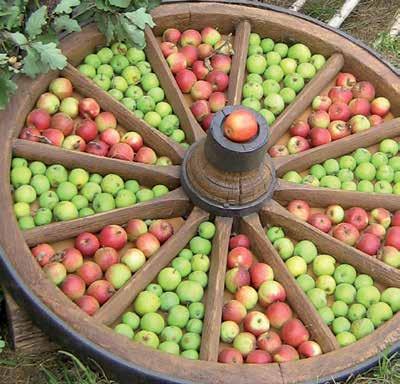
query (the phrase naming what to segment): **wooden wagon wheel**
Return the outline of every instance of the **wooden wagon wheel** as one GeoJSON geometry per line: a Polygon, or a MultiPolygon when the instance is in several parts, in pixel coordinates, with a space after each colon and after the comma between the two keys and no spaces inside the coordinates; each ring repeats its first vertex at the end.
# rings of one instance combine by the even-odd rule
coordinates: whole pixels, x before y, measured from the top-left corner
{"type": "MultiPolygon", "coordinates": [[[[251,383],[256,382],[282,383],[323,382],[348,376],[350,372],[373,363],[385,349],[397,347],[400,337],[400,318],[398,314],[370,335],[343,349],[339,349],[336,339],[290,274],[265,235],[263,224],[281,225],[293,239],[311,239],[322,252],[331,254],[339,261],[351,264],[360,272],[369,274],[378,282],[386,286],[400,287],[400,271],[345,245],[294,217],[280,205],[294,198],[305,199],[317,207],[335,203],[347,207],[356,204],[367,209],[382,207],[392,210],[400,209],[400,197],[393,195],[366,194],[358,192],[334,191],[289,183],[279,178],[273,188],[272,195],[258,212],[239,218],[215,217],[217,232],[213,242],[200,361],[191,361],[145,347],[113,332],[109,327],[131,303],[139,292],[145,288],[185,245],[195,233],[199,224],[209,218],[210,214],[200,208],[193,206],[180,185],[180,165],[186,153],[182,148],[149,126],[75,69],[85,56],[104,43],[103,37],[92,24],[80,33],[69,35],[62,43],[62,48],[70,63],[61,75],[70,79],[78,93],[95,98],[104,110],[112,111],[122,126],[139,132],[147,143],[161,154],[169,156],[176,165],[164,167],[143,165],[106,158],[95,158],[91,155],[22,140],[17,138],[27,116],[39,95],[45,91],[50,81],[60,75],[54,71],[34,80],[22,79],[9,107],[1,116],[1,199],[2,222],[0,236],[2,246],[1,271],[6,285],[18,302],[32,314],[32,318],[59,343],[83,355],[93,357],[123,383],[132,382],[134,376],[141,382],[251,383]],[[219,327],[223,302],[226,256],[232,225],[249,236],[256,254],[273,267],[277,278],[287,289],[288,301],[299,317],[309,327],[312,338],[321,345],[324,355],[312,358],[283,364],[255,365],[230,365],[217,363],[219,343],[219,327]],[[150,261],[92,317],[88,316],[45,278],[40,267],[31,255],[29,247],[42,242],[53,242],[76,236],[82,231],[97,231],[107,224],[124,224],[131,218],[170,218],[185,215],[187,220],[150,261]],[[112,172],[126,178],[135,177],[145,186],[161,182],[174,190],[160,199],[75,220],[55,223],[20,232],[14,217],[9,185],[11,155],[51,163],[58,162],[68,167],[82,167],[90,171],[104,174],[112,172]]],[[[215,25],[225,34],[232,33],[234,37],[234,51],[228,94],[229,105],[240,105],[250,31],[282,41],[304,41],[315,51],[329,57],[325,65],[272,125],[268,146],[272,146],[287,130],[293,121],[307,109],[313,98],[326,88],[341,70],[351,72],[375,84],[378,93],[391,100],[393,115],[400,115],[400,81],[397,73],[365,48],[332,30],[277,8],[270,9],[251,2],[246,5],[194,2],[162,5],[152,12],[157,27],[146,30],[146,54],[180,120],[189,142],[194,143],[203,139],[206,135],[194,118],[163,57],[156,38],[168,27],[200,29],[206,25],[215,25]]],[[[289,170],[303,170],[326,159],[348,153],[359,147],[373,145],[383,138],[400,138],[400,120],[394,118],[378,127],[302,153],[272,160],[278,178],[289,170]]]]}

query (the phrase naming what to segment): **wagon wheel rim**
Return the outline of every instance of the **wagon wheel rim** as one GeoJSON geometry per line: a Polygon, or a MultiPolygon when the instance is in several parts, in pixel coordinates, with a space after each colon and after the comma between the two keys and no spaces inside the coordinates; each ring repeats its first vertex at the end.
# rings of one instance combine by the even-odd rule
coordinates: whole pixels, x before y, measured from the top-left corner
{"type": "MultiPolygon", "coordinates": [[[[284,228],[299,228],[309,238],[316,238],[318,242],[333,241],[309,225],[301,222],[289,214],[279,203],[287,201],[295,196],[302,196],[306,200],[318,199],[318,195],[323,196],[324,202],[333,201],[345,206],[358,198],[366,208],[379,206],[392,209],[399,205],[400,199],[395,196],[382,200],[374,194],[370,196],[357,192],[337,191],[334,201],[326,190],[292,184],[279,179],[271,201],[267,202],[258,213],[254,213],[239,220],[239,226],[259,247],[258,253],[268,250],[270,255],[265,261],[275,267],[290,292],[289,303],[294,309],[304,313],[300,306],[308,307],[308,315],[302,320],[313,326],[312,335],[326,353],[339,349],[332,332],[322,321],[317,312],[296,284],[263,232],[263,224],[280,221],[285,223],[284,228]]],[[[101,225],[124,223],[130,218],[158,218],[184,214],[189,214],[187,221],[171,240],[166,251],[162,249],[159,256],[146,264],[148,269],[154,266],[146,281],[151,282],[150,278],[155,276],[188,242],[200,223],[208,219],[209,214],[198,208],[191,208],[189,201],[179,184],[179,166],[163,167],[142,167],[136,164],[129,167],[117,160],[97,158],[105,169],[111,169],[118,164],[118,173],[124,175],[141,172],[151,180],[164,180],[174,190],[164,197],[153,202],[140,204],[129,208],[102,214],[101,225]],[[154,211],[149,217],[149,209],[154,211]]],[[[111,353],[105,348],[107,344],[104,338],[99,344],[96,339],[96,332],[84,334],[83,344],[89,355],[95,353],[100,361],[116,361],[126,373],[131,369],[139,374],[145,374],[156,380],[168,380],[172,382],[189,381],[176,373],[171,375],[152,370],[144,364],[136,364],[130,359],[132,348],[127,352],[123,338],[100,324],[110,324],[119,316],[145,286],[143,282],[132,290],[122,290],[113,297],[123,297],[122,303],[115,307],[116,300],[111,299],[94,318],[99,324],[97,331],[116,338],[123,347],[111,353]]],[[[281,115],[271,129],[272,135],[269,142],[270,147],[309,104],[313,98],[334,79],[343,66],[343,54],[334,53],[316,77],[307,84],[301,94],[281,115]]],[[[227,245],[234,220],[216,216],[217,233],[215,241],[208,289],[220,296],[220,303],[217,311],[206,310],[205,323],[210,325],[221,318],[223,282],[226,266],[227,245]]],[[[70,334],[72,339],[82,342],[76,323],[72,328],[52,312],[42,301],[48,302],[45,297],[33,294],[15,270],[11,262],[2,254],[2,273],[21,287],[21,291],[16,293],[16,298],[21,301],[28,296],[35,304],[29,309],[40,319],[52,319],[48,327],[70,334]]],[[[100,228],[98,215],[81,220],[77,227],[77,222],[62,222],[50,225],[43,231],[29,230],[24,233],[24,240],[31,246],[45,239],[57,240],[77,235],[82,228],[95,231],[100,228]]],[[[236,36],[240,36],[232,66],[235,76],[230,76],[229,103],[234,106],[240,103],[245,61],[250,24],[245,19],[236,27],[236,36]]],[[[358,263],[359,268],[376,271],[382,281],[400,286],[400,273],[378,261],[365,260],[365,255],[336,241],[334,246],[345,255],[341,262],[358,263]]],[[[299,167],[312,164],[312,155],[326,157],[330,153],[337,153],[339,141],[311,151],[273,160],[279,177],[294,164],[299,167]]],[[[399,118],[379,126],[380,136],[374,131],[348,137],[346,148],[352,148],[359,143],[375,143],[384,132],[388,138],[398,136],[400,132],[399,118]]],[[[70,65],[61,74],[71,79],[78,90],[87,87],[104,100],[105,110],[121,110],[122,106],[108,96],[104,95],[70,65]]],[[[219,332],[203,333],[201,353],[205,369],[212,369],[216,358],[216,346],[219,342],[219,332]]],[[[185,153],[176,144],[143,126],[148,141],[158,139],[162,141],[162,150],[171,155],[175,164],[180,164],[185,153]]],[[[11,139],[5,149],[35,159],[41,154],[40,145],[27,143],[17,139],[11,139]]],[[[187,116],[186,135],[192,143],[206,136],[186,106],[182,105],[182,116],[187,116]]],[[[151,63],[162,71],[165,63],[160,55],[160,50],[152,32],[149,28],[146,33],[153,57],[151,63]]],[[[256,367],[241,367],[242,371],[229,367],[224,372],[234,378],[237,373],[253,375],[258,374],[262,377],[276,372],[263,367],[264,373],[256,367]]],[[[83,162],[89,166],[92,155],[78,154],[75,163],[83,162]]],[[[150,354],[168,362],[176,360],[151,349],[150,354]]],[[[59,155],[64,150],[51,149],[47,161],[59,155]]],[[[72,311],[71,305],[65,299],[60,302],[72,311]]],[[[343,370],[334,377],[341,377],[347,373],[343,370]]],[[[51,308],[56,309],[60,303],[52,303],[51,308]]],[[[385,333],[381,326],[376,332],[385,333]]],[[[5,250],[6,254],[10,245],[6,244],[5,250]]],[[[71,155],[65,151],[64,158],[71,155]]],[[[41,269],[33,267],[38,274],[41,269]]],[[[364,346],[369,341],[362,340],[364,346]]],[[[139,352],[143,347],[137,346],[139,352]]],[[[173,82],[169,73],[169,81],[173,82]]]]}

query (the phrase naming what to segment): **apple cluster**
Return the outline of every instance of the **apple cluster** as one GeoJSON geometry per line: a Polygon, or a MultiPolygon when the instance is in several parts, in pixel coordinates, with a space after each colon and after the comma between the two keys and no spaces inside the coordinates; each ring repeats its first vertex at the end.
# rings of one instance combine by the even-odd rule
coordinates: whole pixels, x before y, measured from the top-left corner
{"type": "Polygon", "coordinates": [[[351,155],[347,155],[343,156],[338,159],[328,159],[322,164],[315,164],[308,171],[306,176],[302,177],[298,172],[292,171],[287,172],[283,177],[285,180],[296,183],[308,184],[313,186],[363,192],[376,193],[400,194],[400,166],[399,145],[397,141],[392,139],[384,139],[379,145],[378,151],[373,153],[369,150],[365,148],[359,148],[351,155]]]}
{"type": "Polygon", "coordinates": [[[39,244],[31,249],[33,255],[42,268],[45,274],[55,285],[59,286],[62,292],[90,316],[94,315],[101,306],[119,289],[131,278],[132,274],[141,268],[145,263],[173,233],[173,226],[166,220],[159,220],[151,221],[147,224],[141,219],[131,219],[124,228],[118,225],[109,225],[105,227],[97,234],[84,232],[74,239],[73,246],[63,249],[58,252],[49,244],[45,243],[39,244]]]}
{"type": "Polygon", "coordinates": [[[54,221],[66,221],[88,216],[98,213],[109,211],[115,208],[122,208],[163,196],[170,191],[163,185],[155,185],[152,189],[140,186],[135,179],[124,181],[119,175],[113,174],[102,175],[94,173],[90,174],[82,168],[75,168],[69,171],[61,164],[47,165],[39,161],[29,162],[23,158],[14,157],[12,160],[10,176],[14,205],[14,213],[22,230],[32,229],[36,226],[47,225],[54,221]]]}
{"type": "Polygon", "coordinates": [[[134,161],[146,164],[170,165],[171,161],[168,157],[162,156],[158,158],[154,150],[144,144],[142,136],[134,131],[126,132],[119,126],[113,113],[101,110],[97,101],[92,98],[79,98],[74,96],[71,81],[65,78],[57,78],[50,83],[48,92],[42,94],[37,101],[36,108],[28,114],[25,127],[21,130],[19,137],[26,140],[48,144],[71,150],[84,151],[93,155],[104,156],[127,161],[134,161]]]}
{"type": "Polygon", "coordinates": [[[211,222],[204,222],[198,226],[198,235],[191,239],[188,247],[183,249],[172,261],[170,265],[159,272],[155,281],[147,286],[145,290],[139,293],[134,302],[131,311],[126,312],[122,317],[121,322],[113,329],[118,333],[152,348],[156,348],[162,351],[190,359],[198,360],[203,324],[203,320],[205,308],[203,302],[204,291],[208,283],[208,272],[210,265],[209,257],[212,247],[211,241],[215,234],[215,225],[211,222]]]}
{"type": "Polygon", "coordinates": [[[376,256],[385,263],[393,267],[400,268],[400,211],[396,211],[393,215],[387,210],[383,208],[376,208],[368,212],[364,209],[359,207],[352,207],[346,210],[337,204],[328,206],[325,210],[319,210],[311,208],[307,202],[303,200],[293,200],[288,205],[288,210],[301,220],[307,221],[312,225],[322,231],[329,234],[348,245],[353,246],[370,256],[376,256]]]}
{"type": "Polygon", "coordinates": [[[119,101],[139,118],[144,120],[148,124],[182,145],[186,148],[188,145],[185,141],[185,133],[180,128],[179,118],[174,114],[171,105],[165,99],[164,90],[160,87],[159,80],[156,74],[152,72],[152,68],[146,57],[144,50],[129,46],[123,43],[115,43],[110,47],[104,47],[86,56],[83,63],[78,68],[80,72],[94,81],[97,85],[119,101]]]}
{"type": "Polygon", "coordinates": [[[161,44],[161,50],[174,76],[180,91],[191,96],[191,104],[190,108],[197,121],[201,123],[204,130],[209,128],[214,113],[224,109],[226,102],[225,92],[228,88],[231,65],[232,46],[229,39],[224,39],[218,31],[211,27],[206,27],[200,31],[192,29],[185,30],[181,33],[178,29],[170,28],[164,31],[161,44]]]}
{"type": "Polygon", "coordinates": [[[303,89],[305,82],[314,77],[316,73],[325,63],[325,57],[319,54],[312,55],[310,50],[306,45],[299,43],[289,46],[284,43],[275,43],[272,39],[268,38],[263,39],[256,33],[251,33],[249,40],[248,55],[246,65],[248,74],[242,92],[242,104],[257,111],[263,115],[269,125],[273,123],[278,115],[284,110],[285,106],[291,103],[299,92],[303,89]]]}
{"type": "Polygon", "coordinates": [[[250,250],[250,242],[248,237],[243,234],[239,234],[230,238],[229,248],[230,250],[227,256],[227,270],[225,280],[225,287],[235,298],[225,302],[222,311],[222,322],[220,330],[220,338],[223,343],[233,345],[228,347],[224,346],[220,349],[218,361],[224,363],[240,363],[266,364],[274,362],[282,363],[319,355],[322,353],[320,346],[315,342],[310,340],[310,334],[302,322],[294,316],[291,308],[286,302],[286,292],[283,286],[274,279],[274,271],[268,264],[259,262],[250,250]]]}
{"type": "Polygon", "coordinates": [[[289,131],[291,137],[286,145],[282,144],[274,145],[269,152],[272,157],[283,156],[302,152],[312,147],[320,146],[347,136],[351,134],[361,132],[381,124],[390,111],[391,106],[389,100],[383,97],[375,97],[375,87],[368,81],[357,81],[354,75],[350,73],[339,73],[334,86],[325,94],[317,96],[313,99],[311,106],[312,110],[308,117],[307,121],[303,120],[294,121],[289,131]]]}
{"type": "Polygon", "coordinates": [[[319,254],[318,250],[314,243],[308,240],[301,240],[295,244],[292,240],[286,237],[282,227],[271,227],[266,229],[266,234],[285,263],[289,271],[303,290],[326,324],[330,326],[340,346],[347,346],[370,334],[378,327],[393,317],[400,309],[400,289],[391,287],[379,288],[368,274],[358,274],[355,268],[348,264],[339,264],[333,256],[325,254],[319,254]]]}

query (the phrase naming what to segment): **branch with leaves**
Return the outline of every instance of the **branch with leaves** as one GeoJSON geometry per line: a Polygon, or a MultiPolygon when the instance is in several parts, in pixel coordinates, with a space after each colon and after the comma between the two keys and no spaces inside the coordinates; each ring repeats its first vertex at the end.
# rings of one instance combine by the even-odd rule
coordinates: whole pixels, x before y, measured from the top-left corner
{"type": "Polygon", "coordinates": [[[80,25],[92,20],[96,22],[99,29],[106,37],[107,43],[122,41],[130,45],[141,48],[145,46],[144,30],[146,25],[155,26],[148,11],[159,4],[159,0],[91,0],[87,1],[75,0],[48,1],[40,3],[37,0],[34,8],[28,0],[9,1],[0,0],[0,110],[5,108],[11,95],[16,91],[15,75],[24,75],[34,78],[50,70],[63,69],[67,63],[67,59],[58,47],[60,34],[65,34],[81,31],[80,25]]]}

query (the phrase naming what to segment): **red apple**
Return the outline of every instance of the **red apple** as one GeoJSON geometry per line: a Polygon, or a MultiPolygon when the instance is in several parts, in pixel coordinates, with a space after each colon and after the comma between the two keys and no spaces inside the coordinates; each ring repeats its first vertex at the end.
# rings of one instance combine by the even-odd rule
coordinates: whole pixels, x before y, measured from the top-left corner
{"type": "Polygon", "coordinates": [[[331,122],[328,128],[328,130],[330,134],[333,141],[337,140],[350,135],[351,133],[349,126],[347,125],[345,121],[337,120],[331,122]]]}
{"type": "Polygon", "coordinates": [[[328,111],[328,110],[332,103],[332,100],[327,96],[317,96],[313,99],[312,104],[312,109],[315,110],[319,110],[328,111]]]}
{"type": "Polygon", "coordinates": [[[180,40],[180,42],[183,47],[188,45],[197,46],[201,43],[201,34],[197,31],[193,29],[188,29],[182,33],[180,40]]]}
{"type": "Polygon", "coordinates": [[[191,70],[185,69],[183,69],[177,73],[175,77],[176,83],[177,81],[178,86],[183,93],[190,93],[191,90],[193,86],[197,80],[195,75],[191,70]]]}
{"type": "Polygon", "coordinates": [[[238,324],[240,324],[245,317],[247,313],[246,309],[242,303],[236,300],[231,300],[227,302],[223,305],[222,312],[222,317],[223,321],[232,321],[238,324]]]}
{"type": "Polygon", "coordinates": [[[386,234],[386,229],[381,224],[375,223],[371,223],[364,231],[364,233],[370,233],[376,236],[381,240],[383,240],[386,234]]]}
{"type": "Polygon", "coordinates": [[[398,250],[400,250],[400,226],[394,226],[390,228],[389,228],[387,232],[386,240],[385,241],[385,245],[394,247],[398,250]]]}
{"type": "Polygon", "coordinates": [[[371,127],[380,125],[384,121],[382,117],[378,115],[375,114],[373,115],[368,116],[368,120],[369,120],[371,127]]]}
{"type": "Polygon", "coordinates": [[[162,42],[160,45],[160,47],[164,57],[166,58],[173,53],[177,53],[178,51],[178,47],[173,43],[166,41],[167,42],[162,42]]]}
{"type": "Polygon", "coordinates": [[[218,362],[222,363],[233,364],[242,364],[243,362],[243,358],[241,354],[237,349],[233,348],[225,348],[219,352],[218,358],[218,362]]]}
{"type": "Polygon", "coordinates": [[[40,137],[40,141],[44,143],[60,147],[61,146],[64,139],[64,135],[61,131],[57,129],[50,128],[43,131],[42,132],[42,136],[40,137]]]}
{"type": "Polygon", "coordinates": [[[174,28],[169,28],[165,30],[162,37],[163,37],[163,41],[165,41],[170,42],[176,45],[181,37],[181,32],[178,30],[174,28]]]}
{"type": "Polygon", "coordinates": [[[95,141],[90,141],[86,146],[85,148],[85,152],[95,155],[100,156],[106,156],[109,150],[109,146],[104,142],[100,140],[93,140],[95,141]]]}
{"type": "Polygon", "coordinates": [[[182,53],[178,52],[169,55],[166,60],[173,74],[174,73],[175,74],[184,69],[187,67],[187,63],[186,58],[182,53]]]}
{"type": "Polygon", "coordinates": [[[151,224],[149,228],[149,232],[151,233],[159,240],[160,244],[162,244],[166,241],[172,236],[174,232],[173,227],[169,221],[161,219],[157,219],[159,220],[156,220],[151,224]]]}
{"type": "Polygon", "coordinates": [[[71,97],[73,93],[73,88],[72,84],[70,80],[66,78],[59,77],[51,81],[50,85],[49,86],[49,91],[54,94],[61,100],[67,97],[71,97]]]}
{"type": "Polygon", "coordinates": [[[323,145],[328,143],[332,141],[330,133],[327,129],[321,128],[314,128],[312,129],[311,130],[310,135],[312,146],[318,146],[323,145]]]}
{"type": "Polygon", "coordinates": [[[309,205],[306,201],[302,200],[292,200],[288,205],[287,209],[298,218],[303,221],[307,221],[310,216],[310,213],[311,209],[309,205]]]}
{"type": "MultiPolygon", "coordinates": [[[[120,142],[111,146],[107,154],[108,157],[127,161],[133,161],[135,155],[133,150],[129,145],[125,143],[120,142]]],[[[142,146],[139,151],[143,148],[142,146]]]]}
{"type": "Polygon", "coordinates": [[[60,287],[63,293],[72,300],[76,300],[83,296],[85,292],[85,288],[86,288],[84,280],[80,277],[74,274],[69,274],[64,280],[60,287]]]}
{"type": "Polygon", "coordinates": [[[342,87],[350,88],[351,89],[356,83],[356,77],[353,75],[354,74],[341,72],[342,73],[339,73],[336,79],[336,85],[342,87]]]}
{"type": "Polygon", "coordinates": [[[320,213],[314,213],[309,217],[308,222],[315,227],[320,230],[326,233],[327,233],[331,230],[332,224],[329,218],[326,214],[320,213]]]}
{"type": "Polygon", "coordinates": [[[347,122],[350,118],[351,116],[351,112],[350,107],[345,103],[341,102],[337,102],[333,104],[332,104],[329,109],[329,116],[331,120],[339,120],[347,122]]]}
{"type": "Polygon", "coordinates": [[[232,236],[229,241],[229,249],[232,249],[238,247],[250,248],[250,242],[249,237],[243,234],[237,234],[239,235],[232,236]]]}
{"type": "Polygon", "coordinates": [[[289,305],[283,302],[276,302],[268,306],[265,313],[269,320],[272,327],[279,329],[288,321],[293,317],[293,313],[289,305]]]}
{"type": "Polygon", "coordinates": [[[93,120],[89,119],[82,119],[78,124],[76,128],[76,134],[83,138],[86,142],[93,141],[96,137],[98,132],[96,123],[93,120]]]}
{"type": "Polygon", "coordinates": [[[27,127],[26,127],[21,130],[19,137],[21,139],[27,140],[35,142],[39,142],[40,140],[40,131],[32,125],[27,127]]]}
{"type": "Polygon", "coordinates": [[[389,100],[383,97],[378,97],[371,102],[371,113],[383,117],[389,113],[391,105],[389,100]]]}
{"type": "Polygon", "coordinates": [[[360,81],[354,85],[352,89],[352,93],[354,98],[363,98],[369,100],[367,101],[371,101],[374,99],[375,95],[375,89],[373,85],[369,82],[365,81],[360,81]]]}
{"type": "Polygon", "coordinates": [[[85,312],[90,316],[93,316],[98,310],[100,306],[99,302],[93,297],[88,295],[84,295],[82,296],[76,300],[76,304],[85,312]]]}
{"type": "Polygon", "coordinates": [[[333,103],[339,102],[343,103],[348,104],[353,97],[352,90],[348,89],[349,88],[334,86],[336,87],[331,88],[328,94],[328,95],[331,99],[333,103]]]}
{"type": "Polygon", "coordinates": [[[92,98],[84,98],[79,101],[79,105],[78,106],[80,115],[85,118],[95,118],[100,112],[100,107],[98,103],[92,98]]]}
{"type": "Polygon", "coordinates": [[[210,44],[202,43],[197,47],[199,59],[203,60],[212,55],[214,51],[212,46],[210,44]]]}
{"type": "Polygon", "coordinates": [[[206,117],[210,115],[210,108],[209,103],[205,100],[197,100],[191,105],[190,109],[197,121],[202,122],[206,117]]]}
{"type": "Polygon", "coordinates": [[[248,332],[249,332],[256,336],[256,337],[268,331],[270,327],[270,321],[264,313],[257,311],[250,311],[245,317],[243,321],[243,329],[248,332]]]}
{"type": "Polygon", "coordinates": [[[317,356],[322,354],[322,350],[319,344],[313,341],[305,341],[298,347],[298,351],[301,357],[306,358],[317,356]]]}
{"type": "Polygon", "coordinates": [[[111,247],[117,250],[122,249],[126,245],[127,241],[127,234],[125,230],[121,226],[117,225],[108,225],[100,231],[98,238],[102,247],[111,247]]]}
{"type": "Polygon", "coordinates": [[[273,354],[273,358],[275,362],[282,363],[298,360],[300,358],[298,353],[296,349],[293,347],[289,345],[284,344],[273,354]]]}
{"type": "Polygon", "coordinates": [[[283,342],[293,347],[297,347],[304,342],[309,340],[310,336],[308,331],[302,322],[298,319],[291,319],[284,324],[281,330],[280,335],[283,342]]]}
{"type": "Polygon", "coordinates": [[[102,271],[99,265],[96,263],[92,261],[85,261],[82,265],[77,271],[77,275],[82,278],[86,285],[88,285],[88,286],[95,281],[101,279],[103,275],[102,271]]]}
{"type": "Polygon", "coordinates": [[[230,56],[223,54],[216,54],[211,57],[211,65],[213,69],[217,71],[221,71],[227,74],[230,72],[231,66],[231,60],[230,56]]]}
{"type": "Polygon", "coordinates": [[[106,280],[98,280],[94,282],[87,288],[86,294],[93,297],[98,301],[100,305],[104,304],[115,292],[115,290],[111,284],[106,280]]]}
{"type": "Polygon", "coordinates": [[[99,132],[102,132],[109,128],[117,129],[117,121],[113,113],[109,112],[101,112],[96,116],[95,121],[96,124],[99,132]]]}
{"type": "Polygon", "coordinates": [[[371,106],[368,100],[363,98],[356,98],[352,100],[351,100],[349,104],[350,111],[352,116],[357,115],[361,115],[368,116],[370,113],[371,106]]]}
{"type": "Polygon", "coordinates": [[[211,125],[214,115],[213,113],[210,113],[202,120],[201,125],[205,132],[206,131],[207,131],[211,125]]]}
{"type": "Polygon", "coordinates": [[[353,207],[351,208],[346,210],[345,212],[345,216],[344,221],[353,225],[360,231],[366,228],[368,224],[369,221],[367,212],[362,208],[358,207],[353,207]]]}
{"type": "Polygon", "coordinates": [[[31,252],[38,262],[41,267],[42,265],[42,267],[50,262],[55,254],[55,252],[52,246],[46,243],[41,243],[43,244],[39,244],[31,249],[31,252]]]}
{"type": "Polygon", "coordinates": [[[261,350],[254,350],[249,353],[246,358],[246,363],[255,364],[265,364],[272,363],[272,357],[268,352],[261,350]]]}
{"type": "Polygon", "coordinates": [[[197,48],[191,45],[188,45],[181,48],[180,51],[185,57],[186,58],[187,66],[192,66],[192,65],[198,58],[198,52],[197,48]]]}
{"type": "Polygon", "coordinates": [[[387,209],[383,208],[375,208],[370,212],[369,217],[369,222],[372,223],[376,223],[380,224],[386,229],[390,226],[391,222],[391,214],[387,209]]]}
{"type": "Polygon", "coordinates": [[[271,157],[276,157],[285,156],[289,155],[289,151],[287,147],[285,145],[281,144],[276,144],[270,148],[269,153],[271,157]]]}
{"type": "Polygon", "coordinates": [[[262,283],[258,290],[259,298],[259,302],[262,306],[266,307],[272,303],[279,301],[286,301],[286,292],[283,286],[278,282],[273,280],[271,281],[266,281],[262,283]]]}
{"type": "Polygon", "coordinates": [[[198,60],[194,62],[192,66],[192,70],[198,80],[202,80],[206,78],[207,74],[209,73],[209,69],[207,68],[202,60],[198,60]]]}
{"type": "Polygon", "coordinates": [[[67,136],[71,134],[74,128],[74,123],[71,117],[68,115],[62,112],[58,112],[51,117],[50,127],[56,129],[60,130],[64,135],[65,136],[67,136]]]}
{"type": "Polygon", "coordinates": [[[128,144],[136,153],[143,145],[143,139],[141,135],[136,132],[132,131],[125,133],[121,138],[121,142],[128,144]]]}
{"type": "Polygon", "coordinates": [[[235,267],[231,269],[230,269],[226,272],[225,279],[225,283],[226,287],[231,293],[235,293],[240,287],[251,284],[250,283],[250,275],[248,270],[244,268],[240,267],[235,267]]]}
{"type": "Polygon", "coordinates": [[[226,103],[226,97],[224,93],[222,92],[214,92],[210,95],[209,99],[209,103],[211,111],[212,112],[217,112],[221,110],[225,107],[226,103]]]}
{"type": "Polygon", "coordinates": [[[237,142],[245,142],[251,140],[258,132],[258,126],[257,121],[253,113],[249,111],[243,109],[238,109],[229,114],[226,118],[223,124],[224,133],[226,137],[231,140],[237,142]]]}
{"type": "Polygon", "coordinates": [[[206,77],[206,81],[210,83],[212,87],[213,91],[215,91],[224,92],[227,88],[229,84],[229,78],[227,74],[221,71],[217,70],[212,70],[214,71],[209,72],[206,77]]]}
{"type": "Polygon", "coordinates": [[[120,142],[120,136],[119,132],[115,129],[111,128],[107,128],[105,131],[101,132],[100,136],[100,140],[111,146],[112,146],[120,142]]]}
{"type": "Polygon", "coordinates": [[[227,264],[228,268],[241,267],[247,269],[248,269],[252,266],[254,256],[250,250],[244,247],[236,247],[229,252],[227,258],[227,264]]]}
{"type": "Polygon", "coordinates": [[[305,138],[309,135],[310,131],[310,127],[308,123],[304,121],[297,121],[293,123],[290,128],[290,134],[293,136],[300,136],[305,138]]]}
{"type": "Polygon", "coordinates": [[[77,236],[75,240],[75,248],[76,248],[81,252],[84,257],[89,257],[95,254],[95,252],[99,249],[100,245],[100,243],[97,237],[93,234],[89,232],[84,232],[77,236]]]}
{"type": "Polygon", "coordinates": [[[392,223],[391,221],[392,226],[400,226],[400,210],[399,210],[395,212],[394,213],[392,219],[392,223]]]}
{"type": "Polygon", "coordinates": [[[252,265],[250,269],[250,273],[251,281],[252,285],[257,289],[261,286],[261,284],[267,281],[272,281],[274,278],[274,274],[273,270],[269,265],[265,263],[261,263],[257,262],[252,265]]]}
{"type": "Polygon", "coordinates": [[[280,348],[282,344],[281,338],[277,332],[270,330],[266,332],[257,337],[257,347],[267,352],[272,354],[280,348]]]}
{"type": "Polygon", "coordinates": [[[105,272],[110,266],[119,262],[120,258],[118,253],[114,248],[110,247],[102,247],[96,251],[94,255],[94,260],[100,267],[103,272],[105,272]]]}
{"type": "Polygon", "coordinates": [[[356,243],[360,235],[358,230],[354,225],[347,223],[341,223],[336,226],[333,229],[332,235],[339,240],[349,245],[350,245],[354,246],[356,243]]]}
{"type": "Polygon", "coordinates": [[[330,120],[329,114],[326,111],[320,110],[311,113],[308,118],[308,123],[310,124],[311,128],[326,128],[329,126],[330,120]]]}
{"type": "Polygon", "coordinates": [[[60,257],[62,263],[66,269],[68,273],[73,273],[79,268],[83,265],[83,257],[81,253],[78,249],[72,247],[66,249],[61,252],[60,257]]]}
{"type": "Polygon", "coordinates": [[[28,114],[27,121],[27,125],[31,126],[32,125],[38,129],[40,131],[50,128],[51,119],[51,115],[44,109],[43,109],[37,108],[39,109],[35,109],[28,114]]]}
{"type": "Polygon", "coordinates": [[[157,160],[157,156],[155,152],[152,148],[146,146],[142,146],[137,152],[134,157],[135,161],[146,164],[155,164],[157,160]]]}
{"type": "Polygon", "coordinates": [[[356,244],[356,248],[369,255],[376,255],[380,247],[380,240],[377,236],[370,233],[364,233],[366,232],[362,233],[358,240],[356,244]]]}
{"type": "Polygon", "coordinates": [[[212,92],[212,87],[210,83],[206,81],[202,80],[197,80],[194,84],[191,89],[190,94],[193,100],[208,100],[212,92]]]}
{"type": "Polygon", "coordinates": [[[307,139],[303,137],[299,136],[294,136],[289,139],[289,140],[287,144],[287,147],[290,154],[294,154],[302,152],[307,150],[311,147],[307,139]]]}
{"type": "Polygon", "coordinates": [[[126,228],[126,230],[129,241],[133,241],[137,239],[140,236],[148,231],[147,225],[146,224],[143,220],[139,219],[132,219],[128,221],[126,228]]]}
{"type": "Polygon", "coordinates": [[[139,236],[136,240],[136,247],[143,252],[146,257],[147,258],[153,255],[160,247],[160,243],[156,236],[155,236],[151,233],[147,232],[139,236]]]}

